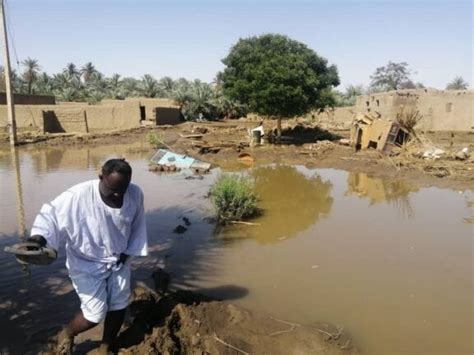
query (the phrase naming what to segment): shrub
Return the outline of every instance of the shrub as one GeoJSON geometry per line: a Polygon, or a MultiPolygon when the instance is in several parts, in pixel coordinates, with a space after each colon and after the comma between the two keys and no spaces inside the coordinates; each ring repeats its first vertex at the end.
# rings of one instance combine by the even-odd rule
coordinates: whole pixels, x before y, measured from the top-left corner
{"type": "Polygon", "coordinates": [[[152,131],[150,131],[146,136],[147,141],[154,147],[157,148],[162,148],[166,147],[163,140],[163,134],[152,131]]]}
{"type": "Polygon", "coordinates": [[[257,197],[254,190],[254,182],[251,178],[234,175],[222,175],[217,181],[210,191],[210,198],[216,210],[218,220],[223,224],[224,224],[230,221],[236,221],[256,215],[257,211],[257,197]]]}
{"type": "Polygon", "coordinates": [[[418,123],[423,117],[419,112],[417,109],[407,109],[406,111],[404,107],[402,107],[400,111],[401,112],[398,112],[396,116],[396,120],[400,125],[406,129],[411,133],[413,133],[415,128],[415,127],[418,123]]]}

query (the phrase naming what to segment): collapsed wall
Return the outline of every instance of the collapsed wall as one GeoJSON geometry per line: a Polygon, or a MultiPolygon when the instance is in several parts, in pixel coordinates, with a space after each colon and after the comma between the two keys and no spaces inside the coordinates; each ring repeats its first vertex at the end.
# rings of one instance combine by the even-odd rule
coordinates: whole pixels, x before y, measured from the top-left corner
{"type": "Polygon", "coordinates": [[[474,119],[473,115],[474,95],[474,91],[470,90],[450,91],[452,90],[443,91],[431,89],[418,89],[414,90],[402,90],[358,96],[355,107],[356,112],[368,112],[379,114],[384,118],[394,120],[403,107],[404,110],[418,110],[422,118],[416,127],[424,131],[474,131],[474,119]]]}
{"type": "Polygon", "coordinates": [[[359,112],[364,113],[369,112],[386,120],[394,120],[403,108],[405,111],[418,110],[422,117],[416,128],[425,131],[469,131],[474,132],[474,91],[470,90],[452,91],[442,91],[431,89],[402,90],[370,94],[358,96],[355,106],[330,108],[320,112],[311,113],[311,118],[322,127],[328,129],[350,129],[354,114],[359,112]]]}

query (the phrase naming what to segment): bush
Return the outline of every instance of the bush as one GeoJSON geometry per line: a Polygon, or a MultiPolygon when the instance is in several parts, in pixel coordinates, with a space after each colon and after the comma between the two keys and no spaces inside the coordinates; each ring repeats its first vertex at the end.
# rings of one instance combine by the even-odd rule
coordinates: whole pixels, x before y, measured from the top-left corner
{"type": "Polygon", "coordinates": [[[236,221],[255,216],[258,210],[257,207],[257,197],[254,190],[254,182],[251,178],[233,175],[222,175],[217,181],[210,191],[210,198],[216,210],[218,220],[223,224],[224,224],[230,221],[236,221]]]}
{"type": "Polygon", "coordinates": [[[164,148],[167,146],[164,144],[163,137],[164,139],[163,134],[152,131],[150,131],[146,136],[147,141],[155,148],[164,148]]]}
{"type": "Polygon", "coordinates": [[[418,110],[414,109],[407,109],[406,111],[404,107],[402,107],[400,111],[401,112],[398,112],[396,116],[396,120],[402,127],[406,129],[411,133],[413,133],[415,129],[415,127],[418,123],[423,117],[419,112],[418,110]]]}

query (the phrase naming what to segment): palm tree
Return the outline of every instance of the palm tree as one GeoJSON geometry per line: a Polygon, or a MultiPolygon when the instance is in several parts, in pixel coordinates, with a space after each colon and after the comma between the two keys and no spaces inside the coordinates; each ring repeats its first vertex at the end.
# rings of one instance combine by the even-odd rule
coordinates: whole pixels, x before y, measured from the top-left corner
{"type": "Polygon", "coordinates": [[[122,82],[120,79],[120,75],[118,74],[114,74],[111,78],[107,79],[108,83],[108,93],[111,98],[116,99],[123,98],[122,86],[122,82]]]}
{"type": "Polygon", "coordinates": [[[105,94],[102,92],[93,90],[87,93],[87,97],[86,99],[89,104],[95,104],[99,102],[103,99],[105,98],[105,94]]]}
{"type": "Polygon", "coordinates": [[[36,92],[43,95],[51,95],[53,92],[54,84],[53,80],[47,73],[43,72],[42,74],[38,76],[37,80],[35,82],[34,87],[36,88],[36,92]]]}
{"type": "Polygon", "coordinates": [[[26,81],[27,85],[27,90],[28,94],[32,94],[32,87],[35,80],[36,80],[41,68],[40,67],[38,61],[38,60],[28,57],[27,59],[22,62],[22,64],[25,68],[25,69],[22,74],[23,79],[26,81]]]}
{"type": "Polygon", "coordinates": [[[105,78],[103,74],[97,71],[96,70],[89,78],[89,80],[87,84],[88,87],[100,91],[106,91],[108,86],[108,83],[105,78]]]}
{"type": "Polygon", "coordinates": [[[214,95],[212,87],[209,84],[201,82],[200,80],[195,80],[193,84],[192,88],[190,92],[190,99],[188,103],[184,108],[186,113],[188,117],[195,117],[201,113],[206,117],[210,117],[211,115],[215,113],[215,107],[213,103],[213,99],[214,95]]]}
{"type": "Polygon", "coordinates": [[[140,81],[134,78],[128,77],[121,79],[121,83],[123,94],[125,97],[134,96],[138,96],[140,89],[139,90],[140,85],[140,81]]]}
{"type": "Polygon", "coordinates": [[[160,89],[158,81],[152,76],[148,74],[145,74],[142,78],[140,85],[140,93],[146,97],[153,98],[158,96],[160,92],[160,89]]]}
{"type": "Polygon", "coordinates": [[[75,64],[71,62],[70,64],[69,62],[63,70],[63,73],[66,74],[70,75],[71,77],[80,78],[80,76],[81,72],[80,72],[75,64]]]}
{"type": "Polygon", "coordinates": [[[215,95],[211,102],[214,107],[216,111],[217,116],[221,118],[237,118],[241,117],[245,115],[247,111],[246,106],[230,99],[226,96],[219,90],[216,90],[214,94],[215,95]]]}
{"type": "Polygon", "coordinates": [[[179,87],[174,90],[172,94],[172,98],[179,106],[179,110],[183,110],[184,106],[188,104],[191,99],[191,95],[188,89],[184,87],[179,87]]]}
{"type": "Polygon", "coordinates": [[[62,90],[59,90],[55,91],[55,96],[59,98],[60,101],[76,101],[79,96],[78,91],[71,87],[67,87],[62,90]]]}
{"type": "Polygon", "coordinates": [[[97,72],[97,71],[92,62],[88,62],[81,68],[80,72],[84,80],[84,82],[88,82],[93,74],[97,72]]]}
{"type": "Polygon", "coordinates": [[[170,97],[172,94],[174,87],[175,87],[173,79],[167,76],[161,78],[159,82],[161,89],[163,90],[166,97],[170,97]]]}

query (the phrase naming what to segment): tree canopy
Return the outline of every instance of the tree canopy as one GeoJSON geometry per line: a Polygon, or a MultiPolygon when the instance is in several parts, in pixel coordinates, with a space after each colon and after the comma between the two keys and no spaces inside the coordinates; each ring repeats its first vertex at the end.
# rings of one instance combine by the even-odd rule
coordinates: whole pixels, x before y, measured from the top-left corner
{"type": "MultiPolygon", "coordinates": [[[[106,98],[117,99],[123,99],[127,97],[156,97],[173,99],[179,105],[185,118],[192,119],[202,116],[207,119],[230,118],[243,117],[247,112],[246,106],[225,97],[220,86],[203,82],[199,80],[189,80],[182,78],[175,80],[166,76],[158,79],[149,74],[144,74],[140,80],[130,77],[122,78],[117,72],[108,78],[96,68],[91,61],[79,68],[75,63],[69,63],[58,73],[52,75],[42,72],[37,60],[29,58],[21,63],[24,68],[20,75],[13,70],[12,75],[13,92],[18,93],[29,93],[43,95],[53,95],[61,101],[87,102],[91,104],[95,104],[106,98]]],[[[0,91],[5,90],[4,83],[4,73],[3,68],[0,64],[0,91]]]]}
{"type": "Polygon", "coordinates": [[[456,76],[452,81],[447,84],[446,89],[447,90],[465,90],[467,89],[469,85],[461,76],[456,76]]]}
{"type": "Polygon", "coordinates": [[[371,78],[371,87],[372,91],[386,91],[393,90],[414,88],[423,87],[420,83],[416,84],[410,79],[410,75],[413,73],[408,67],[408,63],[404,62],[397,63],[389,61],[386,66],[378,67],[370,78],[371,78]]]}
{"type": "Polygon", "coordinates": [[[336,66],[328,64],[327,60],[319,56],[304,44],[291,39],[286,36],[277,34],[265,34],[244,39],[240,39],[230,50],[227,56],[222,61],[226,67],[217,77],[218,82],[222,87],[225,95],[232,99],[248,106],[250,111],[265,115],[277,117],[290,117],[303,114],[313,109],[320,108],[334,104],[334,98],[332,94],[332,88],[340,83],[336,66]]]}

